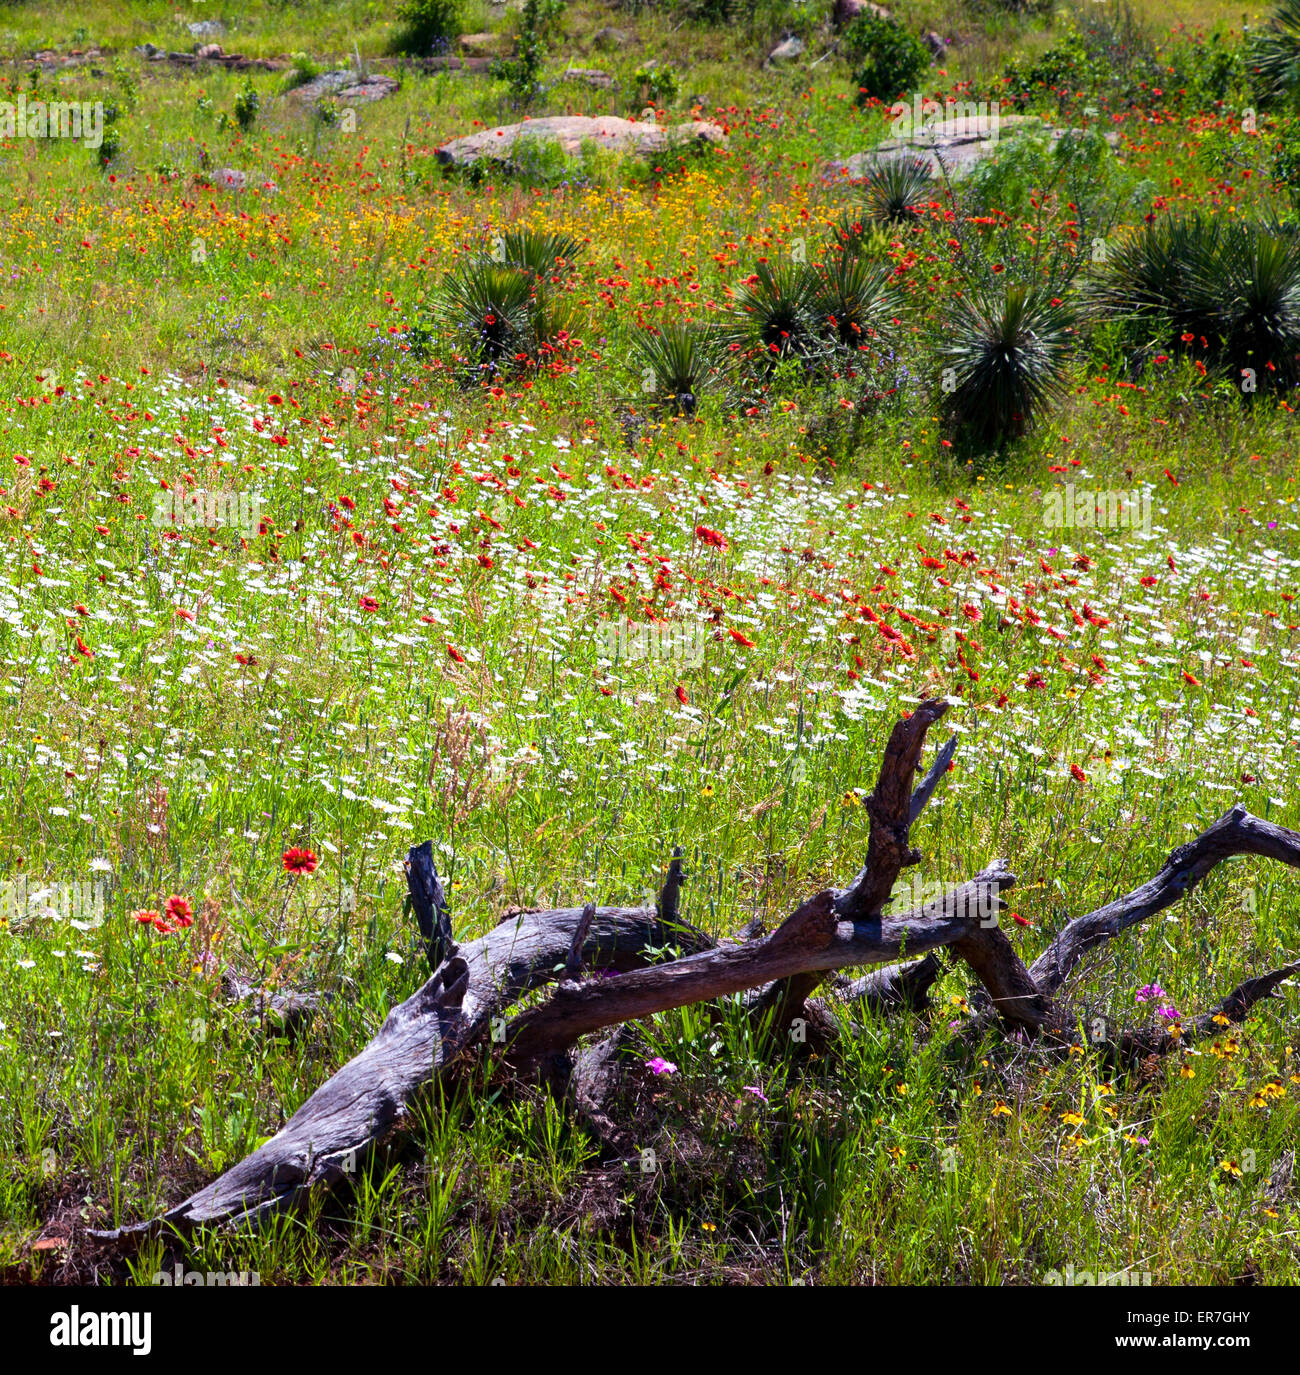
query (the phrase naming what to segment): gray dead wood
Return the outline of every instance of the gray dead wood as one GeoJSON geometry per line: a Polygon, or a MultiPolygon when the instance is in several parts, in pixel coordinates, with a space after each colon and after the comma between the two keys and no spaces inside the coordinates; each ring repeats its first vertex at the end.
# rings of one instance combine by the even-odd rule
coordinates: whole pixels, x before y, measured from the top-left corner
{"type": "MultiPolygon", "coordinates": [[[[568,957],[583,909],[524,913],[459,948],[411,998],[392,1010],[372,1041],[303,1103],[279,1132],[239,1164],[159,1218],[138,1227],[94,1234],[107,1239],[168,1224],[181,1228],[257,1221],[295,1202],[316,1185],[330,1187],[352,1175],[367,1150],[402,1125],[422,1090],[449,1071],[463,1051],[489,1038],[491,1019],[531,989],[555,980],[568,957]]],[[[653,908],[596,908],[581,953],[584,965],[614,972],[632,970],[644,962],[643,949],[676,943],[691,951],[709,940],[681,923],[663,924],[653,908]]]]}
{"type": "MultiPolygon", "coordinates": [[[[838,914],[850,920],[877,917],[883,909],[903,868],[919,862],[921,855],[910,846],[910,830],[948,768],[956,749],[956,736],[948,739],[919,786],[913,786],[928,730],[949,708],[944,700],[922,701],[912,715],[895,723],[885,750],[874,790],[865,803],[869,824],[866,863],[848,888],[836,896],[838,914]]],[[[771,1015],[771,1025],[784,1029],[797,1019],[807,1020],[807,1000],[825,976],[811,969],[773,985],[756,1001],[751,1014],[757,1019],[771,1015]]]]}
{"type": "MultiPolygon", "coordinates": [[[[934,952],[949,946],[973,969],[1002,1024],[1066,1045],[1055,997],[1086,953],[1183,896],[1221,860],[1237,854],[1259,855],[1300,867],[1300,836],[1234,807],[1202,835],[1175,850],[1157,876],[1127,895],[1069,923],[1028,970],[998,924],[1003,892],[1016,882],[1002,859],[924,908],[888,917],[882,910],[900,870],[920,858],[910,847],[909,829],[952,761],[952,741],[945,745],[918,787],[912,788],[927,728],[943,713],[944,703],[925,702],[893,731],[871,800],[866,864],[846,890],[825,889],[806,900],[771,933],[720,944],[677,919],[682,873],[680,853],[675,854],[656,908],[593,907],[514,913],[488,934],[457,948],[428,845],[411,851],[411,896],[427,947],[441,959],[429,982],[391,1013],[372,1042],[300,1106],[281,1131],[233,1169],[152,1222],[94,1235],[114,1239],[160,1228],[255,1222],[351,1175],[366,1151],[404,1125],[423,1090],[496,1040],[510,1066],[535,1069],[552,1057],[566,1057],[572,1101],[607,1135],[613,1125],[601,1120],[623,1032],[571,1057],[570,1050],[586,1035],[677,1007],[886,961],[895,963],[849,985],[849,995],[884,1008],[919,1006],[941,970],[934,952]],[[526,992],[562,978],[549,1000],[504,1023],[505,1011],[526,992]],[[648,967],[647,950],[676,944],[686,953],[648,967]]],[[[1244,982],[1214,1009],[1184,1024],[1180,1039],[1159,1028],[1124,1032],[1112,1045],[1129,1059],[1212,1033],[1223,1018],[1237,1022],[1300,970],[1300,960],[1244,982]]]]}

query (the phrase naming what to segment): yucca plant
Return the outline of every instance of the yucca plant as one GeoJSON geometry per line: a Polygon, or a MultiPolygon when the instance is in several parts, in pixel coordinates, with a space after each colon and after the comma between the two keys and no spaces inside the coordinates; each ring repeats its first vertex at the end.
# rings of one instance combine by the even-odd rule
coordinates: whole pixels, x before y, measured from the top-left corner
{"type": "Polygon", "coordinates": [[[664,325],[656,332],[646,332],[634,336],[631,345],[635,365],[642,373],[642,393],[653,397],[655,404],[676,414],[691,416],[695,414],[701,394],[715,384],[719,374],[717,341],[712,332],[703,327],[675,321],[664,325]]]}
{"type": "Polygon", "coordinates": [[[881,226],[897,226],[910,224],[920,218],[922,208],[932,197],[930,166],[926,160],[917,158],[892,158],[878,161],[869,170],[865,179],[863,214],[869,222],[881,226]]]}
{"type": "Polygon", "coordinates": [[[1300,379],[1297,359],[1300,354],[1300,242],[1293,236],[1271,236],[1260,225],[1234,225],[1224,236],[1216,273],[1202,285],[1202,294],[1215,293],[1216,356],[1235,384],[1249,374],[1248,392],[1278,385],[1290,388],[1300,379]]]}
{"type": "Polygon", "coordinates": [[[1063,371],[1071,345],[1072,310],[1042,287],[1010,282],[978,287],[959,299],[944,320],[945,340],[939,351],[940,406],[948,424],[969,439],[986,446],[1025,433],[1052,399],[1061,393],[1063,371]]]}
{"type": "Polygon", "coordinates": [[[572,266],[581,251],[581,246],[573,236],[562,232],[548,232],[529,230],[511,230],[502,235],[494,246],[493,260],[529,272],[538,277],[549,278],[560,269],[572,266]]]}
{"type": "Polygon", "coordinates": [[[1221,254],[1223,230],[1220,221],[1200,213],[1158,220],[1129,236],[1109,254],[1103,275],[1091,287],[1088,304],[1101,317],[1129,319],[1137,331],[1174,347],[1183,334],[1208,340],[1216,328],[1214,279],[1221,254]]]}
{"type": "Polygon", "coordinates": [[[1155,222],[1130,237],[1112,254],[1104,274],[1091,291],[1093,312],[1128,322],[1133,333],[1172,352],[1192,352],[1237,379],[1249,369],[1255,391],[1273,385],[1293,386],[1300,375],[1300,243],[1294,235],[1261,224],[1229,222],[1195,214],[1155,222]]]}
{"type": "Polygon", "coordinates": [[[814,301],[819,323],[841,347],[855,352],[867,346],[872,340],[883,341],[890,336],[893,320],[900,308],[892,262],[870,263],[847,252],[831,255],[828,261],[815,269],[814,301]]]}
{"type": "Polygon", "coordinates": [[[1247,47],[1247,68],[1253,73],[1256,86],[1262,99],[1295,102],[1300,95],[1300,0],[1281,0],[1268,25],[1252,35],[1247,47]]]}
{"type": "Polygon", "coordinates": [[[724,339],[733,352],[740,352],[771,367],[790,359],[808,360],[821,350],[818,335],[817,274],[802,264],[761,262],[757,265],[753,280],[745,284],[736,294],[731,323],[724,331],[724,339]]]}
{"type": "Polygon", "coordinates": [[[441,324],[467,354],[474,365],[494,377],[502,367],[518,357],[532,357],[539,342],[537,327],[537,295],[535,279],[521,269],[477,258],[448,273],[442,285],[437,311],[441,324]]]}

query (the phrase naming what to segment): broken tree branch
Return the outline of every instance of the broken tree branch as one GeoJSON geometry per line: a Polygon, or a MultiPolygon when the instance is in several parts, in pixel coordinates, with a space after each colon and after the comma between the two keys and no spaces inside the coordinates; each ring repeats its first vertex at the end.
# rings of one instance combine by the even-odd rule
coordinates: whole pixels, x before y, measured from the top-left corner
{"type": "Polygon", "coordinates": [[[432,859],[432,842],[427,840],[420,845],[411,848],[405,865],[411,904],[414,910],[425,945],[430,969],[435,971],[440,964],[454,953],[455,949],[444,893],[432,859]]]}
{"type": "Polygon", "coordinates": [[[1255,817],[1239,802],[1195,839],[1173,850],[1158,875],[1119,899],[1069,922],[1030,968],[1029,974],[1038,991],[1052,997],[1064,984],[1072,971],[1088,951],[1167,907],[1192,890],[1220,861],[1236,855],[1250,854],[1270,858],[1300,868],[1300,834],[1255,817]]]}
{"type": "MultiPolygon", "coordinates": [[[[894,727],[867,810],[871,822],[865,866],[846,890],[825,889],[806,900],[771,933],[720,944],[680,921],[681,851],[676,849],[656,908],[595,907],[514,913],[482,938],[456,946],[429,842],[411,850],[407,867],[411,899],[435,972],[421,989],[390,1013],[372,1042],[304,1102],[280,1131],[240,1164],[152,1222],[94,1235],[106,1238],[137,1236],[161,1227],[258,1222],[319,1186],[328,1187],[354,1172],[361,1155],[403,1125],[425,1087],[451,1074],[488,1040],[501,1043],[507,1064],[530,1069],[566,1059],[572,1100],[608,1141],[618,1137],[603,1112],[624,1031],[568,1058],[582,1036],[680,1006],[761,988],[754,1005],[790,1009],[789,993],[813,987],[827,972],[919,955],[926,958],[888,965],[840,991],[880,1008],[920,1007],[943,966],[935,952],[948,945],[972,968],[1001,1022],[1066,1046],[1055,997],[1085,953],[1177,900],[1226,857],[1252,853],[1300,867],[1300,836],[1234,807],[1199,837],[1174,851],[1158,875],[1132,893],[1069,923],[1028,970],[998,924],[1003,892],[1016,882],[1002,859],[918,909],[886,917],[884,907],[900,871],[921,858],[910,846],[909,830],[953,759],[954,741],[946,742],[918,787],[912,788],[926,733],[947,706],[930,700],[894,727]],[[525,992],[563,977],[549,1000],[505,1023],[505,1013],[525,992]],[[679,957],[649,964],[671,942],[685,950],[679,957]],[[611,976],[580,981],[581,969],[595,965],[611,976]]],[[[1127,1059],[1211,1034],[1224,1020],[1239,1021],[1300,970],[1299,960],[1243,983],[1213,1010],[1185,1024],[1176,1039],[1164,1028],[1129,1031],[1110,1044],[1127,1059]]]]}
{"type": "MultiPolygon", "coordinates": [[[[910,830],[944,775],[955,753],[956,737],[948,739],[919,786],[913,792],[913,782],[929,728],[948,710],[947,702],[937,699],[922,702],[913,714],[895,724],[882,759],[874,791],[865,803],[870,822],[866,863],[849,888],[837,896],[837,914],[852,921],[878,915],[887,902],[902,869],[921,858],[910,846],[910,830]]],[[[773,1014],[773,1025],[784,1026],[804,1015],[806,1001],[825,976],[819,971],[805,971],[766,990],[752,1008],[755,1019],[773,1014]]]]}

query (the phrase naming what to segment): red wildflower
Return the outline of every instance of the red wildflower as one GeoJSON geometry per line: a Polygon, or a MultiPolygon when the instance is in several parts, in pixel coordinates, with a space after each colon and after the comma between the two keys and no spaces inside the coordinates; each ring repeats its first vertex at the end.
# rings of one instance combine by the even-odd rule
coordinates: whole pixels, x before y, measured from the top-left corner
{"type": "Polygon", "coordinates": [[[183,928],[192,925],[193,919],[192,906],[188,900],[179,896],[173,895],[168,898],[165,908],[167,918],[174,922],[177,926],[183,928]]]}
{"type": "Polygon", "coordinates": [[[677,698],[682,705],[689,705],[689,697],[685,687],[679,684],[675,689],[675,694],[677,698]]]}
{"type": "Polygon", "coordinates": [[[283,852],[282,861],[285,871],[296,875],[313,873],[318,866],[319,861],[317,856],[311,849],[295,847],[283,852]]]}

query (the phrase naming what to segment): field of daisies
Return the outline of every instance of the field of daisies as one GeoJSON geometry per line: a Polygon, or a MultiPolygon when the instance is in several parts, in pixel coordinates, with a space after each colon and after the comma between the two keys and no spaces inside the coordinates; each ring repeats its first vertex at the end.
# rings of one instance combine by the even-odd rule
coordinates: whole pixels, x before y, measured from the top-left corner
{"type": "MultiPolygon", "coordinates": [[[[428,976],[403,874],[408,849],[430,838],[458,940],[487,932],[512,908],[653,901],[675,845],[685,852],[684,918],[720,937],[781,916],[862,865],[869,795],[891,726],[924,698],[947,697],[955,763],[912,836],[925,858],[896,891],[900,910],[1004,856],[1017,876],[1007,933],[1028,963],[1067,920],[1134,888],[1238,800],[1269,821],[1300,828],[1300,563],[1295,410],[1300,379],[1299,10],[1184,3],[1141,18],[1119,5],[947,0],[846,18],[826,4],[477,4],[205,6],[199,35],[165,3],[131,0],[100,19],[41,2],[0,10],[0,102],[101,101],[103,141],[0,136],[0,993],[0,1275],[7,1281],[145,1283],[173,1265],[257,1273],[261,1283],[1039,1283],[1072,1265],[1137,1284],[1295,1282],[1300,1261],[1296,985],[1217,1037],[1117,1074],[1086,1053],[1056,1059],[994,1029],[972,1036],[971,976],[953,959],[923,1014],[850,1018],[833,1057],[762,1044],[739,1000],[653,1016],[637,1029],[627,1126],[660,1168],[619,1165],[544,1090],[479,1073],[423,1106],[404,1150],[258,1233],[156,1237],[132,1253],[105,1253],[84,1232],[153,1217],[267,1140],[428,976]],[[591,149],[452,173],[436,154],[451,138],[549,113],[647,115],[661,125],[710,121],[722,139],[641,157],[591,149]],[[1019,117],[965,176],[870,156],[912,93],[1019,117]],[[228,999],[230,974],[257,990],[315,995],[317,1016],[291,1036],[228,999]],[[392,76],[396,89],[352,107],[294,97],[321,73],[392,76]],[[501,39],[497,66],[439,62],[480,30],[501,39]],[[157,60],[213,42],[256,63],[157,60]],[[572,67],[608,73],[611,86],[561,80],[572,67]]],[[[1079,1020],[1172,1027],[1300,950],[1300,879],[1282,864],[1240,859],[1094,957],[1069,989],[1079,1020]]]]}

